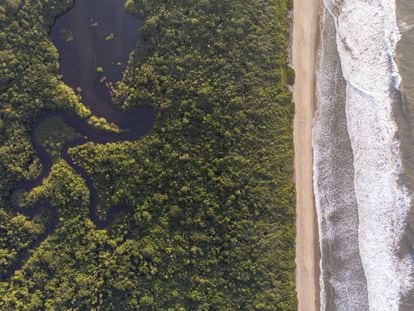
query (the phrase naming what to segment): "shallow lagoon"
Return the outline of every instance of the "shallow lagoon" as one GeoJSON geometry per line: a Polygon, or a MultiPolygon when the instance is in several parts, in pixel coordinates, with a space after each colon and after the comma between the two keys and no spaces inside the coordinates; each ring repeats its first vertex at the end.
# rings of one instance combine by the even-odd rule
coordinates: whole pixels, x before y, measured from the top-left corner
{"type": "Polygon", "coordinates": [[[77,0],[69,11],[57,19],[51,31],[51,37],[59,52],[60,58],[61,72],[65,83],[81,94],[83,103],[89,107],[94,115],[107,118],[111,122],[128,127],[128,119],[134,117],[121,112],[112,103],[107,83],[115,85],[121,79],[123,73],[127,66],[130,53],[135,49],[138,43],[138,29],[141,25],[141,21],[124,10],[124,0],[77,0]]]}

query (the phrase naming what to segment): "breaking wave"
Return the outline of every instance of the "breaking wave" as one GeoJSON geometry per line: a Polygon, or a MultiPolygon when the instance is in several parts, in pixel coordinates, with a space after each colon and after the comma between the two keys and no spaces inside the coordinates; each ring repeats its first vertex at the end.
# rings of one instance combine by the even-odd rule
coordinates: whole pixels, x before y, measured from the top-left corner
{"type": "MultiPolygon", "coordinates": [[[[407,226],[408,214],[411,202],[409,193],[401,179],[403,171],[400,156],[400,146],[396,136],[397,126],[393,117],[393,102],[401,81],[396,64],[394,60],[396,45],[400,37],[397,25],[395,2],[391,0],[324,0],[324,6],[334,20],[338,55],[344,82],[344,116],[353,159],[353,184],[349,185],[356,198],[356,213],[345,216],[357,218],[347,221],[356,225],[352,236],[356,236],[362,268],[366,279],[365,283],[370,311],[389,311],[398,310],[403,295],[412,289],[414,265],[409,257],[402,257],[399,253],[401,239],[407,226]]],[[[317,203],[319,227],[326,218],[325,214],[329,209],[329,201],[334,202],[338,199],[334,197],[329,198],[329,193],[323,193],[324,189],[318,186],[322,180],[327,178],[336,167],[323,171],[317,161],[321,156],[320,135],[323,135],[320,118],[324,111],[319,111],[316,117],[314,135],[315,161],[315,195],[317,203]]],[[[322,98],[325,79],[329,79],[329,75],[318,73],[318,96],[318,101],[322,103],[327,98],[322,98]]],[[[324,267],[322,258],[321,299],[324,305],[328,305],[328,301],[323,271],[324,267]]],[[[321,231],[321,240],[322,256],[324,255],[324,233],[329,231],[326,227],[335,223],[325,223],[321,231]]],[[[358,297],[348,297],[349,301],[357,303],[358,297]]],[[[331,279],[336,276],[332,272],[325,277],[331,279]]],[[[355,288],[348,288],[349,293],[356,292],[355,288]]],[[[335,224],[343,227],[346,222],[335,224]]],[[[338,227],[329,230],[345,230],[338,227]]],[[[349,287],[358,285],[349,283],[349,287]]]]}

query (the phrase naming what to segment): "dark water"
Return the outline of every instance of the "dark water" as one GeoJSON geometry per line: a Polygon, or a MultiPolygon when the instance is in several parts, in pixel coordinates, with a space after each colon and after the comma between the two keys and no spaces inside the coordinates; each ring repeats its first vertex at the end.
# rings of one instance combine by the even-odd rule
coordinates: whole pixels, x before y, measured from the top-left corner
{"type": "MultiPolygon", "coordinates": [[[[97,191],[94,187],[92,179],[81,166],[76,165],[68,154],[68,149],[88,142],[103,143],[129,141],[137,140],[150,132],[156,115],[153,110],[145,107],[131,111],[122,111],[113,105],[108,87],[104,82],[110,82],[114,84],[120,80],[127,65],[130,53],[134,50],[138,43],[138,28],[141,21],[124,11],[124,0],[76,0],[74,7],[65,14],[58,18],[51,31],[51,36],[60,54],[61,73],[66,84],[74,89],[81,88],[82,100],[91,110],[93,114],[99,117],[104,117],[110,122],[114,123],[124,130],[120,133],[104,132],[91,128],[85,120],[69,113],[56,111],[45,114],[33,124],[30,138],[42,165],[42,172],[35,180],[22,182],[15,186],[15,190],[21,192],[27,192],[40,185],[49,174],[52,166],[52,159],[37,140],[35,135],[36,129],[41,123],[52,117],[58,117],[84,137],[67,143],[62,147],[61,156],[85,181],[90,193],[89,202],[89,214],[97,229],[108,229],[115,218],[120,213],[127,213],[132,216],[134,211],[132,207],[120,205],[110,207],[104,216],[98,214],[97,207],[99,203],[97,191]],[[98,67],[103,68],[103,72],[97,72],[98,67]]],[[[16,208],[17,211],[26,215],[30,218],[42,213],[48,213],[50,217],[49,226],[27,249],[20,253],[12,267],[0,277],[4,279],[12,277],[16,271],[23,267],[30,254],[30,250],[36,249],[59,225],[59,213],[47,202],[40,202],[31,208],[16,208]]],[[[131,225],[130,233],[135,225],[131,225]]]]}
{"type": "Polygon", "coordinates": [[[61,70],[64,82],[74,89],[80,88],[83,103],[89,107],[94,115],[105,118],[123,127],[129,127],[138,114],[147,112],[142,110],[132,114],[125,114],[112,104],[110,93],[107,83],[116,84],[122,77],[124,71],[127,66],[130,53],[134,50],[138,43],[138,29],[142,22],[136,17],[124,11],[124,0],[76,0],[73,8],[57,20],[51,31],[51,37],[60,54],[61,70]],[[103,68],[103,72],[97,72],[98,67],[103,68]]]}

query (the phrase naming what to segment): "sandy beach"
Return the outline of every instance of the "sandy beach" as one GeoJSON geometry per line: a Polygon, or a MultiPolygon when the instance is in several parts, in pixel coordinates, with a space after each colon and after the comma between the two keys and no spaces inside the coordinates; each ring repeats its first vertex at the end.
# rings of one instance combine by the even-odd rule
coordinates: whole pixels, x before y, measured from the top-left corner
{"type": "Polygon", "coordinates": [[[296,262],[297,267],[296,278],[296,287],[299,304],[298,311],[314,311],[319,310],[319,250],[318,233],[313,191],[313,160],[312,137],[312,124],[315,107],[315,69],[319,30],[319,18],[320,0],[294,0],[292,51],[292,64],[296,72],[296,78],[293,97],[295,104],[294,136],[295,154],[296,207],[297,211],[296,262]]]}

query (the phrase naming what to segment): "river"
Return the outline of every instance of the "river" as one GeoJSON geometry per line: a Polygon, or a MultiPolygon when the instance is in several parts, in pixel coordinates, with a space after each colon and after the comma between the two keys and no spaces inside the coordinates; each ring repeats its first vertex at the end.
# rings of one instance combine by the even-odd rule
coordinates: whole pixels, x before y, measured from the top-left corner
{"type": "MultiPolygon", "coordinates": [[[[108,121],[117,125],[122,131],[118,133],[97,130],[89,126],[85,120],[69,113],[56,111],[47,113],[34,122],[30,137],[37,154],[42,164],[42,172],[35,180],[20,182],[14,190],[27,192],[40,185],[49,174],[52,166],[52,159],[37,139],[35,133],[38,126],[52,117],[59,117],[68,125],[76,130],[83,137],[65,144],[61,151],[61,156],[85,181],[90,193],[90,216],[98,229],[105,229],[109,227],[116,216],[123,212],[133,214],[132,208],[127,206],[112,206],[108,211],[104,219],[97,213],[98,195],[91,178],[83,168],[74,163],[68,154],[68,149],[88,142],[101,143],[132,141],[139,139],[150,132],[155,119],[155,112],[150,108],[145,106],[131,111],[123,111],[113,104],[109,85],[116,86],[117,82],[121,80],[128,63],[128,59],[139,43],[138,30],[142,22],[124,10],[124,0],[76,0],[72,8],[57,19],[50,32],[51,39],[60,53],[60,70],[65,83],[81,94],[82,102],[91,109],[92,114],[98,117],[103,117],[108,121]]],[[[22,268],[29,255],[29,251],[38,247],[59,225],[59,216],[56,210],[47,202],[41,202],[30,208],[17,208],[15,209],[31,218],[40,213],[46,211],[50,217],[49,227],[24,251],[20,254],[15,263],[1,278],[10,278],[18,270],[22,268]]]]}

